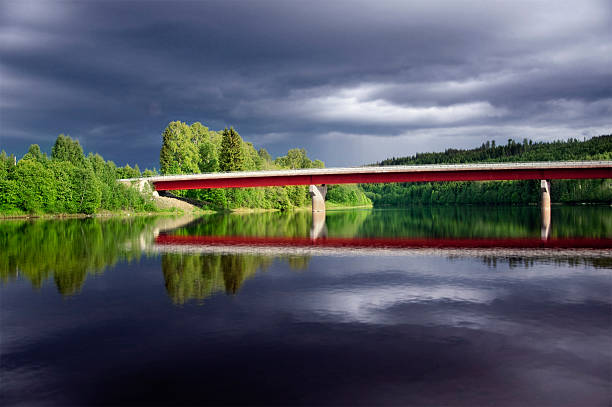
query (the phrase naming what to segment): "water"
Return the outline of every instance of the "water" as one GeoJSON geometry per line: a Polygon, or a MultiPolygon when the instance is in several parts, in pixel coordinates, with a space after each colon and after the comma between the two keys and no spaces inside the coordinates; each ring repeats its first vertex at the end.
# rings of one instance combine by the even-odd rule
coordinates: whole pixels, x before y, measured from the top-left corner
{"type": "Polygon", "coordinates": [[[459,208],[329,211],[323,225],[306,212],[206,216],[199,218],[145,218],[51,221],[8,221],[0,223],[1,405],[199,405],[203,404],[326,405],[570,405],[591,406],[612,404],[612,210],[608,207],[554,207],[549,237],[542,239],[539,208],[459,208]]]}

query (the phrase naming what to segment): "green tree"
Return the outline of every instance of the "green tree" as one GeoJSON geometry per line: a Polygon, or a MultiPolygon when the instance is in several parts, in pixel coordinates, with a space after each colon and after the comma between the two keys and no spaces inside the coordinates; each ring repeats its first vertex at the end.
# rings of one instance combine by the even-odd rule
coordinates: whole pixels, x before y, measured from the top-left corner
{"type": "Polygon", "coordinates": [[[192,131],[188,125],[179,121],[174,121],[167,126],[162,136],[162,147],[160,151],[160,172],[163,174],[173,174],[194,173],[198,171],[198,163],[199,159],[198,150],[194,142],[192,131]]]}
{"type": "Polygon", "coordinates": [[[31,213],[37,213],[44,212],[54,207],[56,198],[55,188],[53,182],[53,173],[47,169],[40,163],[33,160],[20,160],[15,171],[15,180],[20,190],[21,208],[25,211],[31,213]]]}
{"type": "Polygon", "coordinates": [[[146,168],[142,173],[142,177],[153,177],[159,175],[156,169],[154,168],[153,170],[146,168]]]}
{"type": "Polygon", "coordinates": [[[13,170],[14,164],[13,166],[14,160],[14,156],[8,156],[6,152],[3,149],[0,153],[0,180],[5,179],[8,177],[9,171],[13,170]]]}
{"type": "Polygon", "coordinates": [[[230,129],[225,128],[222,135],[222,139],[219,154],[219,169],[224,172],[233,171],[239,171],[243,169],[243,163],[244,159],[242,149],[242,139],[236,131],[231,126],[230,129]]]}
{"type": "Polygon", "coordinates": [[[258,154],[264,162],[270,163],[272,162],[272,158],[271,156],[265,148],[261,148],[258,150],[258,154]]]}
{"type": "Polygon", "coordinates": [[[199,122],[195,122],[190,126],[191,134],[191,141],[197,150],[199,150],[199,146],[206,141],[210,141],[210,133],[208,128],[204,126],[199,122]]]}
{"type": "Polygon", "coordinates": [[[206,140],[200,143],[199,150],[199,170],[202,172],[219,172],[219,161],[217,149],[215,145],[210,140],[206,140]]]}
{"type": "Polygon", "coordinates": [[[307,157],[306,150],[302,148],[296,148],[289,150],[286,156],[278,157],[275,161],[276,164],[283,168],[293,169],[297,169],[312,168],[312,161],[307,157]]]}
{"type": "Polygon", "coordinates": [[[47,160],[47,156],[41,152],[40,148],[38,144],[32,144],[29,148],[28,152],[26,153],[22,159],[38,161],[37,162],[43,163],[47,160]]]}
{"type": "Polygon", "coordinates": [[[96,177],[92,169],[79,169],[73,173],[73,181],[76,186],[79,193],[77,197],[78,201],[78,210],[80,213],[93,214],[100,207],[102,194],[100,182],[96,177]]]}
{"type": "Polygon", "coordinates": [[[0,179],[0,213],[12,214],[13,213],[17,213],[21,210],[19,208],[22,201],[21,196],[21,188],[15,180],[0,179]]]}
{"type": "Polygon", "coordinates": [[[73,140],[71,137],[60,134],[57,138],[52,150],[51,156],[53,160],[68,161],[78,167],[83,167],[85,164],[85,157],[83,153],[83,150],[78,140],[73,140]]]}

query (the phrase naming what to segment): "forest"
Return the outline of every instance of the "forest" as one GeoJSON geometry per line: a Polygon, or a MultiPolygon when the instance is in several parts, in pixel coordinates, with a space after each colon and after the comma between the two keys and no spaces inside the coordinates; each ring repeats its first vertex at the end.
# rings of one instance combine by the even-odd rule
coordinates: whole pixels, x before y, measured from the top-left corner
{"type": "MultiPolygon", "coordinates": [[[[476,204],[480,205],[525,204],[538,203],[540,199],[540,180],[522,181],[456,182],[424,183],[370,184],[359,185],[376,207],[397,207],[415,205],[437,205],[476,204]]],[[[581,141],[572,138],[566,141],[544,142],[535,143],[526,139],[521,143],[510,139],[505,145],[496,145],[495,141],[483,143],[480,147],[472,149],[450,149],[437,153],[420,153],[412,156],[388,159],[372,165],[405,165],[503,162],[552,161],[587,160],[612,160],[612,135],[604,135],[581,141]]],[[[551,193],[552,203],[612,203],[612,187],[611,180],[593,179],[595,180],[556,180],[552,182],[551,193]]]]}
{"type": "MultiPolygon", "coordinates": [[[[31,145],[27,153],[20,159],[4,151],[0,152],[0,216],[16,216],[28,214],[93,214],[102,211],[119,211],[152,212],[157,210],[153,199],[121,184],[116,181],[123,178],[148,177],[159,174],[156,170],[140,171],[138,165],[118,167],[111,161],[106,161],[98,154],[91,153],[85,155],[80,142],[60,133],[48,156],[37,144],[31,145]]],[[[162,144],[160,155],[160,174],[185,174],[203,172],[313,168],[322,168],[325,164],[319,160],[311,160],[304,149],[297,148],[289,150],[286,155],[273,159],[265,149],[255,150],[252,143],[243,141],[239,134],[232,128],[213,132],[198,122],[190,125],[175,120],[169,124],[162,134],[162,144]]],[[[222,210],[241,208],[254,208],[286,210],[311,205],[307,186],[289,186],[282,187],[177,191],[177,195],[201,201],[205,209],[222,210]]],[[[371,202],[356,184],[331,187],[327,199],[333,206],[371,206],[371,202]]]]}
{"type": "MultiPolygon", "coordinates": [[[[252,143],[243,140],[236,130],[232,128],[216,131],[210,130],[198,122],[189,125],[178,120],[169,124],[163,133],[160,155],[160,171],[162,175],[220,172],[320,168],[325,167],[321,160],[311,160],[303,148],[290,149],[286,155],[274,158],[263,148],[256,150],[252,143]]],[[[205,202],[210,209],[227,208],[256,208],[284,210],[299,207],[309,207],[311,199],[308,192],[308,186],[287,186],[281,187],[213,189],[179,191],[179,195],[205,202]]],[[[342,206],[371,206],[371,202],[357,185],[336,185],[329,188],[326,200],[333,205],[342,206]]]]}
{"type": "Polygon", "coordinates": [[[0,215],[42,214],[93,214],[101,210],[116,211],[120,210],[141,211],[152,211],[156,210],[152,200],[142,195],[135,189],[120,184],[115,180],[123,178],[140,177],[141,173],[137,165],[133,169],[128,165],[119,168],[111,161],[106,161],[98,154],[89,153],[86,157],[79,142],[60,133],[53,146],[50,156],[42,152],[38,144],[31,145],[27,153],[18,161],[14,155],[7,155],[5,151],[0,152],[0,215]]]}

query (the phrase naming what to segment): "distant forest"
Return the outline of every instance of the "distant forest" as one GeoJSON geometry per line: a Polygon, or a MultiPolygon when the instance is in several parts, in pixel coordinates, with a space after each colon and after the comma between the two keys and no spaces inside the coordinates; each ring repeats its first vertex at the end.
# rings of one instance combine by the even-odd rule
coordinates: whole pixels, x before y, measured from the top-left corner
{"type": "MultiPolygon", "coordinates": [[[[522,181],[458,182],[424,183],[367,184],[360,185],[376,207],[390,206],[394,207],[418,204],[425,205],[474,204],[488,205],[537,203],[540,199],[540,186],[538,180],[522,181]]],[[[420,153],[412,156],[387,159],[372,165],[400,165],[445,164],[500,162],[555,161],[586,160],[612,160],[612,135],[603,135],[582,141],[573,138],[566,141],[544,142],[535,143],[526,139],[521,143],[510,139],[505,145],[496,145],[495,141],[483,143],[480,147],[472,149],[450,149],[437,153],[420,153]]],[[[612,203],[612,189],[611,180],[556,180],[552,182],[551,197],[553,202],[562,203],[612,203]]]]}

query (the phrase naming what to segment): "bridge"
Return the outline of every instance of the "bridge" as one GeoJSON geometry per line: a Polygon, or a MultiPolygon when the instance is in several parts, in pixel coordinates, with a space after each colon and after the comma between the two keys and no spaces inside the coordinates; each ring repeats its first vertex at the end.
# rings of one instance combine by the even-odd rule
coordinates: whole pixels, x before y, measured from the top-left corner
{"type": "Polygon", "coordinates": [[[563,179],[583,179],[612,178],[612,161],[576,161],[574,162],[543,162],[429,165],[338,168],[235,172],[159,176],[147,178],[123,179],[118,181],[125,183],[139,183],[141,189],[146,182],[151,183],[156,191],[191,189],[251,187],[302,185],[310,185],[313,212],[325,212],[324,202],[328,184],[421,182],[518,180],[541,180],[542,202],[543,211],[550,211],[550,180],[563,179]]]}

